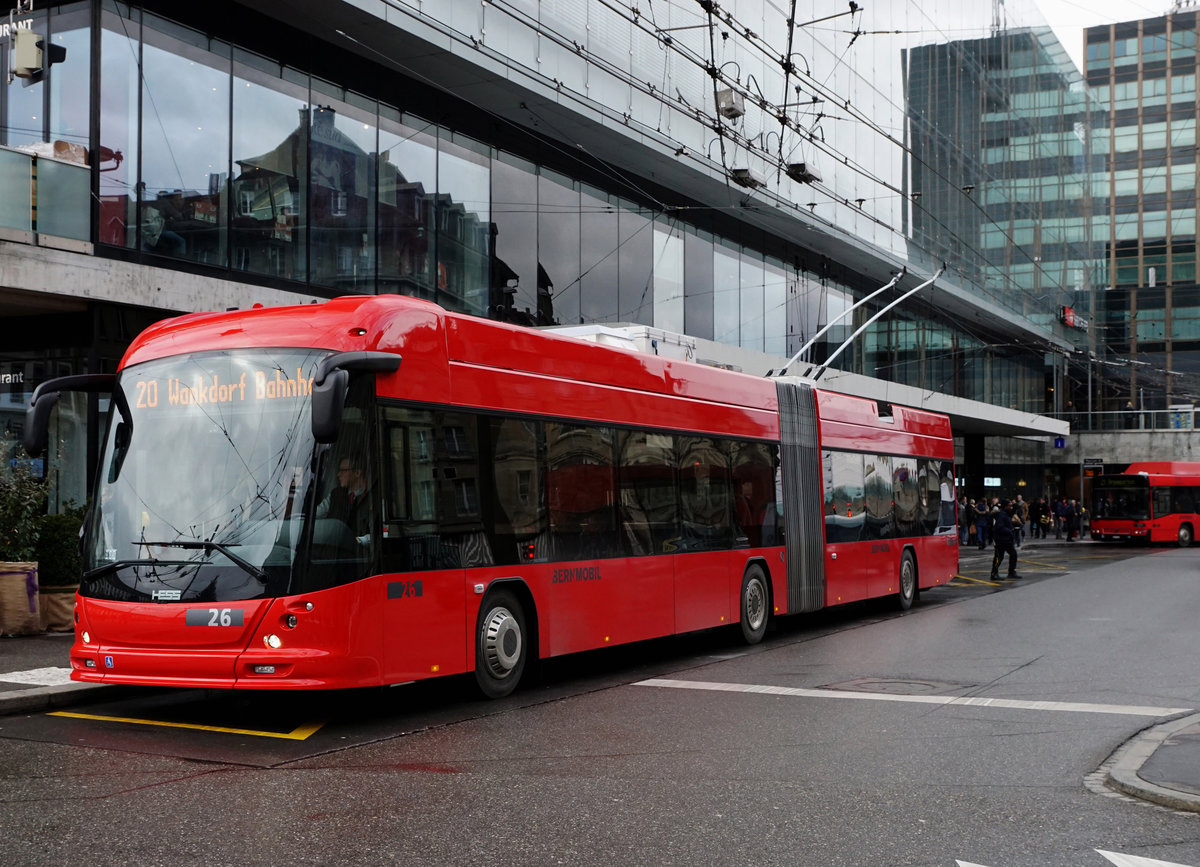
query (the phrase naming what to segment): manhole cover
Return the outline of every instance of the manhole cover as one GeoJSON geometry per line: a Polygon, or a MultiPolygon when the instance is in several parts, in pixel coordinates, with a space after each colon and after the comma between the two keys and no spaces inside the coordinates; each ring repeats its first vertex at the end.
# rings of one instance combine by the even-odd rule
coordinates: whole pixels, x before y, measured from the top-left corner
{"type": "Polygon", "coordinates": [[[862,677],[842,682],[823,685],[817,688],[832,690],[919,695],[953,694],[972,688],[974,684],[934,681],[934,680],[862,677]]]}

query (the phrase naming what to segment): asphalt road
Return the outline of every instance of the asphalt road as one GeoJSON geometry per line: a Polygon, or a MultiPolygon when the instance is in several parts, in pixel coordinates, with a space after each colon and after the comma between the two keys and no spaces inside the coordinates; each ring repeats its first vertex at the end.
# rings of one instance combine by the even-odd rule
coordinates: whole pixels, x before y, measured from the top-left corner
{"type": "Polygon", "coordinates": [[[1173,863],[1200,867],[1200,815],[1176,813],[1103,791],[1096,774],[1116,749],[1140,730],[1200,704],[1196,627],[1200,613],[1200,551],[1081,547],[1024,548],[1020,582],[991,583],[988,556],[966,551],[955,585],[928,593],[904,615],[879,602],[785,620],[757,648],[740,647],[729,632],[715,632],[573,657],[545,665],[540,682],[499,703],[474,700],[462,679],[384,690],[295,696],[145,691],[107,704],[0,719],[0,840],[4,863],[174,864],[615,864],[984,865],[991,867],[1173,863]],[[1115,862],[1100,851],[1146,859],[1115,862]]]}

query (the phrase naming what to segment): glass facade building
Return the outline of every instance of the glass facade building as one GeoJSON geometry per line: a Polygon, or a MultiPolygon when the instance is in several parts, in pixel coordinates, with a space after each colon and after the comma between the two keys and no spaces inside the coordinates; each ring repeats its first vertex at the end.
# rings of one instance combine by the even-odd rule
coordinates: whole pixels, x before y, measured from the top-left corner
{"type": "MultiPolygon", "coordinates": [[[[1103,155],[1094,144],[1093,126],[1105,123],[1104,113],[1086,91],[1081,76],[1047,26],[1004,29],[984,38],[921,45],[908,52],[908,105],[912,147],[909,195],[923,206],[912,213],[912,245],[955,265],[975,283],[1005,296],[1021,317],[1050,326],[1065,308],[1079,308],[1080,317],[1091,314],[1095,274],[1103,263],[1103,245],[1093,240],[1093,209],[1104,205],[1103,193],[1093,196],[1092,174],[1103,167],[1103,155]]],[[[1037,406],[1046,388],[1036,381],[1044,363],[1017,343],[1006,350],[1025,371],[996,377],[985,363],[972,364],[970,390],[979,391],[993,384],[988,400],[1024,408],[1037,406]]],[[[1062,412],[1062,390],[1057,390],[1045,411],[1062,412]]],[[[1003,347],[989,346],[991,355],[1006,353],[1003,347]]]]}
{"type": "Polygon", "coordinates": [[[1103,248],[1105,266],[1100,283],[1097,345],[1104,375],[1096,397],[1114,411],[1128,400],[1137,408],[1164,409],[1173,405],[1195,403],[1200,393],[1200,288],[1197,284],[1197,12],[1183,8],[1166,16],[1087,29],[1086,36],[1086,76],[1089,87],[1107,111],[1108,123],[1103,126],[1104,170],[1093,175],[1093,196],[1106,198],[1109,207],[1097,217],[1096,238],[1103,248]]]}
{"type": "MultiPolygon", "coordinates": [[[[63,284],[18,274],[0,286],[0,317],[14,321],[67,305],[93,332],[64,351],[74,372],[112,369],[124,331],[156,317],[206,307],[215,296],[281,304],[353,293],[410,293],[471,314],[526,324],[637,323],[788,358],[844,310],[906,268],[900,288],[912,288],[946,266],[932,287],[868,324],[887,299],[865,305],[830,329],[810,351],[817,362],[862,328],[836,365],[856,373],[1033,413],[1054,411],[1057,384],[1080,338],[1057,315],[1092,279],[1087,186],[1089,107],[1064,55],[1047,34],[1032,3],[1005,4],[1012,23],[950,0],[881,3],[876,7],[732,0],[723,4],[500,0],[479,4],[396,0],[335,3],[318,16],[283,0],[185,5],[84,0],[38,8],[25,24],[65,52],[43,71],[0,88],[0,243],[68,278],[63,284]],[[113,276],[94,289],[70,284],[87,262],[102,262],[113,276]],[[168,300],[162,282],[185,282],[188,291],[168,300]]],[[[50,337],[34,329],[25,345],[0,347],[0,373],[20,371],[23,397],[36,385],[50,337]]],[[[15,41],[9,34],[0,51],[10,63],[15,41]]]]}

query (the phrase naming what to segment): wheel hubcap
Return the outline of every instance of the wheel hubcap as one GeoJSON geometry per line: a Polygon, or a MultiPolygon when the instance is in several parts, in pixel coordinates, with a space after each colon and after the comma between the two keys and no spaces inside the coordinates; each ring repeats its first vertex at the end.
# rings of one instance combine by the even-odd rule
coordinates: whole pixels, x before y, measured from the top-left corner
{"type": "Polygon", "coordinates": [[[496,678],[504,678],[512,672],[519,660],[523,643],[519,622],[507,608],[497,608],[490,613],[483,629],[483,652],[488,671],[496,678]]]}
{"type": "Polygon", "coordinates": [[[747,621],[751,629],[756,630],[762,625],[766,610],[764,589],[760,581],[752,580],[747,584],[745,607],[747,621]]]}
{"type": "Polygon", "coordinates": [[[913,596],[915,582],[914,573],[910,562],[906,560],[902,566],[901,577],[901,593],[906,597],[913,596]]]}

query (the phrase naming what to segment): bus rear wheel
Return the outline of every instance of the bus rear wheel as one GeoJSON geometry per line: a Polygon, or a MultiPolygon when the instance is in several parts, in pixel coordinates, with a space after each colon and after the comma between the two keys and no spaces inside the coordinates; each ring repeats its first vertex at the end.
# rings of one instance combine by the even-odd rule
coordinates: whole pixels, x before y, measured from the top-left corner
{"type": "Polygon", "coordinates": [[[744,575],[740,598],[740,621],[743,639],[747,644],[752,645],[759,643],[765,635],[768,623],[770,610],[770,595],[765,574],[761,566],[755,564],[748,567],[744,575]]]}
{"type": "Polygon", "coordinates": [[[916,562],[910,550],[903,553],[900,563],[898,579],[899,589],[897,597],[897,602],[900,610],[907,610],[911,608],[915,600],[917,592],[917,573],[916,562]]]}
{"type": "Polygon", "coordinates": [[[514,595],[505,590],[489,595],[480,611],[477,626],[475,677],[480,690],[487,698],[499,698],[511,694],[519,683],[527,661],[528,649],[526,622],[522,606],[514,595]]]}
{"type": "Polygon", "coordinates": [[[1194,536],[1193,525],[1185,523],[1180,525],[1178,533],[1177,540],[1179,547],[1188,547],[1192,543],[1194,536]]]}

